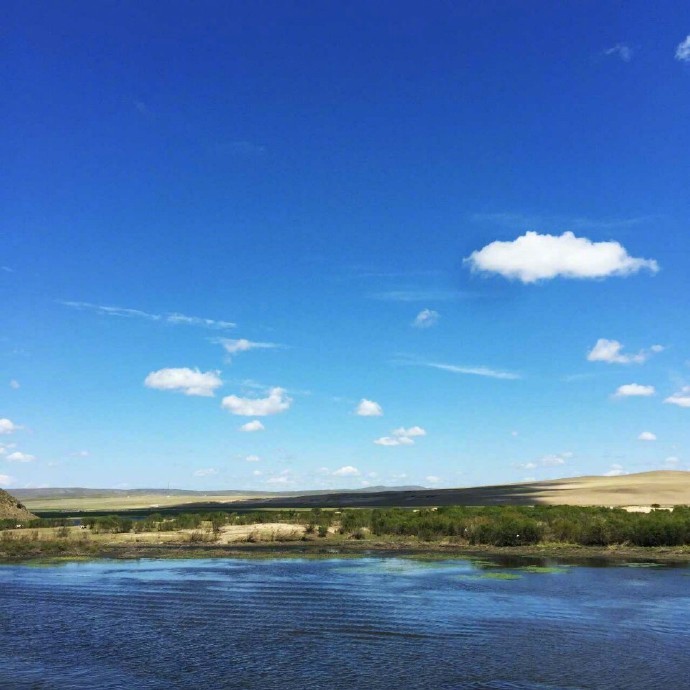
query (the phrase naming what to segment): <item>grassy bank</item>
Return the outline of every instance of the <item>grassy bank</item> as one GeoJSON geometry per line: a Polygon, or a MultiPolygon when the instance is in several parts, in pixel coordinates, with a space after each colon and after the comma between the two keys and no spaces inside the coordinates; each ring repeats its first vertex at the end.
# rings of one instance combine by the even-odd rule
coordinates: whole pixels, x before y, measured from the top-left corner
{"type": "Polygon", "coordinates": [[[516,546],[470,545],[445,540],[425,541],[415,537],[378,537],[374,535],[358,538],[333,532],[322,538],[301,532],[253,532],[230,540],[226,535],[215,538],[211,530],[168,532],[165,539],[154,533],[141,534],[134,538],[119,534],[89,534],[77,528],[60,528],[60,536],[53,527],[19,534],[5,532],[0,539],[0,562],[15,563],[41,559],[72,559],[95,558],[122,559],[151,558],[271,558],[294,557],[326,558],[371,555],[393,555],[402,557],[498,559],[505,562],[528,559],[537,563],[552,561],[598,564],[634,562],[690,563],[690,547],[638,547],[629,545],[601,546],[585,546],[563,543],[546,543],[516,546]]]}

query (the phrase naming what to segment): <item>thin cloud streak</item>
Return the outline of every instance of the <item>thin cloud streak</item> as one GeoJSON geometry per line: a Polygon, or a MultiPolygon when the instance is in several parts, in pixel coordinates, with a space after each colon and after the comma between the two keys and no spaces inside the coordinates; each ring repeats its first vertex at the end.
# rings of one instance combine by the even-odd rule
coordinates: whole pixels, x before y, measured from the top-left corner
{"type": "Polygon", "coordinates": [[[469,366],[427,361],[410,360],[404,361],[399,360],[394,363],[409,366],[419,366],[441,370],[460,375],[471,375],[503,380],[520,380],[524,378],[521,374],[507,371],[493,369],[485,366],[469,366]]]}
{"type": "Polygon", "coordinates": [[[393,290],[374,293],[370,293],[367,297],[379,301],[396,302],[455,301],[469,299],[476,296],[474,293],[449,290],[437,290],[413,289],[411,290],[393,290]]]}
{"type": "Polygon", "coordinates": [[[228,329],[237,327],[235,323],[227,321],[210,319],[173,312],[162,314],[149,313],[141,310],[112,306],[98,305],[86,302],[57,300],[59,304],[74,309],[93,312],[109,316],[123,318],[136,318],[175,325],[186,325],[197,326],[212,329],[228,329]]]}

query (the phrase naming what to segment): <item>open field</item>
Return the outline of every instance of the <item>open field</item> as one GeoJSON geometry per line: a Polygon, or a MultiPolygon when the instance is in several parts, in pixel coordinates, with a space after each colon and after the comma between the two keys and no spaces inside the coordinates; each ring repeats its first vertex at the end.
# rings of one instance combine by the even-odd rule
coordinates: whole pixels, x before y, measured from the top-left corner
{"type": "Polygon", "coordinates": [[[187,510],[229,510],[262,508],[367,507],[415,507],[457,505],[544,505],[617,506],[645,510],[656,504],[663,506],[690,505],[690,472],[676,471],[656,471],[613,477],[591,476],[536,482],[453,489],[398,489],[379,491],[318,492],[267,494],[252,492],[171,492],[151,490],[122,492],[72,489],[68,490],[20,490],[14,491],[30,511],[41,512],[58,511],[75,512],[88,511],[111,512],[130,510],[152,510],[182,507],[187,510]]]}

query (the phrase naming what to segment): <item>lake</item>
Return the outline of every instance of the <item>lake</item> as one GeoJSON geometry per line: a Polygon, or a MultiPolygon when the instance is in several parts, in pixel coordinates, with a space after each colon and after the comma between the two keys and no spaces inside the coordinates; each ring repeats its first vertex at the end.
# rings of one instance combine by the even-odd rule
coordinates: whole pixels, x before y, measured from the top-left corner
{"type": "Polygon", "coordinates": [[[0,565],[0,688],[129,688],[325,688],[466,689],[589,688],[690,688],[690,569],[678,567],[573,567],[518,569],[460,560],[423,561],[393,558],[249,560],[242,559],[97,561],[38,566],[0,565]]]}

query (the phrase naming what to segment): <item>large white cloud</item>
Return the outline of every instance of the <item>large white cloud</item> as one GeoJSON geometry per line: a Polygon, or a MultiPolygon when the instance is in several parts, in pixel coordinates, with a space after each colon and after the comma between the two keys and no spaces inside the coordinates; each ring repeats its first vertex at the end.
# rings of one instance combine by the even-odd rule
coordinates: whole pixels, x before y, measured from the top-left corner
{"type": "Polygon", "coordinates": [[[216,388],[223,384],[218,371],[202,372],[198,369],[182,368],[167,368],[149,373],[144,381],[144,385],[152,389],[178,391],[182,392],[186,395],[212,397],[216,388]]]}
{"type": "Polygon", "coordinates": [[[680,407],[686,408],[690,408],[690,386],[684,386],[679,391],[668,397],[663,401],[666,403],[676,405],[680,407]]]}
{"type": "Polygon", "coordinates": [[[636,363],[640,364],[645,362],[652,353],[657,353],[663,351],[664,347],[660,345],[653,345],[649,351],[642,350],[634,354],[622,354],[623,345],[618,341],[599,338],[594,346],[587,356],[587,361],[599,361],[608,363],[627,364],[636,363]]]}
{"type": "Polygon", "coordinates": [[[231,414],[243,416],[265,416],[277,414],[289,409],[293,399],[288,397],[285,389],[277,387],[273,387],[269,392],[268,396],[264,398],[242,398],[235,395],[227,396],[222,400],[222,407],[230,412],[231,414]]]}
{"type": "Polygon", "coordinates": [[[619,386],[614,395],[616,397],[646,397],[654,395],[656,393],[654,386],[648,385],[642,385],[635,383],[619,386]]]}
{"type": "Polygon", "coordinates": [[[529,283],[559,277],[585,279],[594,279],[612,276],[624,276],[646,269],[654,273],[660,270],[655,260],[631,257],[622,245],[615,241],[595,242],[583,237],[577,237],[570,231],[557,236],[530,231],[512,241],[495,241],[474,252],[465,260],[473,271],[499,274],[507,278],[529,283]]]}
{"type": "Polygon", "coordinates": [[[690,62],[690,35],[688,35],[684,41],[683,41],[677,46],[675,54],[675,58],[680,61],[686,62],[690,62]]]}
{"type": "Polygon", "coordinates": [[[381,405],[376,402],[363,398],[360,402],[356,409],[356,414],[359,416],[383,416],[383,411],[381,405]]]}
{"type": "Polygon", "coordinates": [[[257,420],[253,420],[244,424],[240,428],[241,431],[250,433],[253,432],[263,431],[265,428],[261,421],[257,420]]]}

